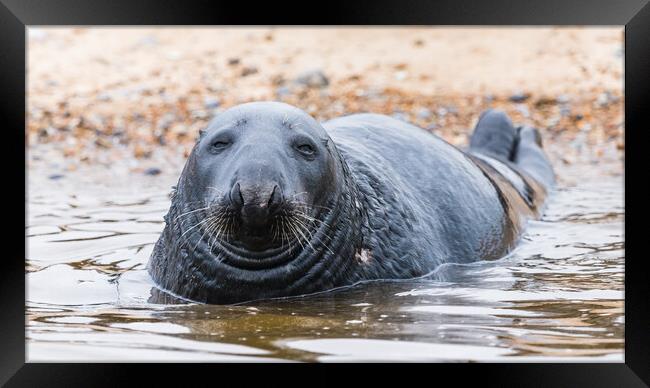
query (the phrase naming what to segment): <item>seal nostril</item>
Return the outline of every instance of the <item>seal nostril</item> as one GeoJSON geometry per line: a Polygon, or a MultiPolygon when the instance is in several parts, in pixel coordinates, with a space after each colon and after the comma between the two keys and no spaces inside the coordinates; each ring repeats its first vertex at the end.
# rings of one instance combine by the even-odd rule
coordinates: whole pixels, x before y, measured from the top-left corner
{"type": "Polygon", "coordinates": [[[239,183],[236,183],[231,190],[230,195],[230,200],[233,206],[238,209],[244,206],[244,202],[239,183]]]}
{"type": "Polygon", "coordinates": [[[276,185],[275,185],[270,196],[268,203],[268,207],[270,211],[272,211],[276,209],[281,204],[282,200],[282,196],[280,188],[276,185]]]}

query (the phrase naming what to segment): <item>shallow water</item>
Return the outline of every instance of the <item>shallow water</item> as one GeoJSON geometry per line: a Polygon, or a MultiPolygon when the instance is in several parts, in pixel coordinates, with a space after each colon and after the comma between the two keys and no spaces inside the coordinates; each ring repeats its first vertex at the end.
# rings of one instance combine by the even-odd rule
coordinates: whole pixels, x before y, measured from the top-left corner
{"type": "Polygon", "coordinates": [[[171,304],[153,286],[144,268],[163,224],[163,217],[169,205],[167,194],[177,175],[176,171],[154,177],[138,175],[125,180],[115,170],[80,172],[55,180],[30,170],[28,192],[27,264],[27,361],[333,361],[607,361],[623,361],[624,336],[623,285],[624,280],[623,191],[622,164],[582,165],[564,169],[542,220],[531,222],[520,246],[509,256],[497,261],[441,266],[431,279],[394,282],[374,282],[339,291],[288,300],[256,302],[235,306],[215,306],[178,302],[171,304]]]}

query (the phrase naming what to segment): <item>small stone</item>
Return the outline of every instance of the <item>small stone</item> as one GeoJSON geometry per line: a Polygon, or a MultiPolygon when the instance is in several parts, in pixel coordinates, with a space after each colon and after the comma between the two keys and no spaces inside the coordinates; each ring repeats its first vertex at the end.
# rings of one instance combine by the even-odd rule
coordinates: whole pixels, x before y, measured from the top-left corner
{"type": "Polygon", "coordinates": [[[208,113],[206,111],[202,110],[193,110],[191,114],[191,116],[193,119],[197,119],[202,120],[200,119],[205,119],[208,117],[208,113]]]}
{"type": "Polygon", "coordinates": [[[100,137],[95,140],[95,144],[100,147],[105,148],[109,148],[112,146],[112,142],[102,137],[100,137]]]}
{"type": "Polygon", "coordinates": [[[535,106],[538,107],[542,107],[550,105],[553,105],[557,103],[557,99],[554,98],[542,97],[535,102],[535,106]]]}
{"type": "Polygon", "coordinates": [[[555,116],[548,120],[547,125],[549,127],[553,127],[557,126],[560,122],[560,117],[556,116],[555,116]]]}
{"type": "Polygon", "coordinates": [[[556,97],[556,102],[559,104],[566,104],[570,101],[570,97],[566,95],[563,94],[556,97]]]}
{"type": "Polygon", "coordinates": [[[432,112],[428,109],[426,108],[422,108],[418,110],[416,114],[419,119],[421,119],[425,120],[431,117],[432,116],[432,112]]]}
{"type": "Polygon", "coordinates": [[[405,113],[401,112],[395,112],[390,116],[396,119],[404,122],[408,122],[408,117],[405,113]]]}
{"type": "Polygon", "coordinates": [[[523,104],[517,104],[515,108],[519,113],[520,113],[526,118],[530,117],[530,113],[528,108],[527,105],[523,104]]]}
{"type": "Polygon", "coordinates": [[[611,103],[616,101],[616,99],[608,90],[607,92],[601,93],[597,98],[597,102],[599,106],[604,107],[610,104],[611,103]]]}
{"type": "Polygon", "coordinates": [[[51,174],[53,175],[49,175],[48,178],[52,180],[57,180],[62,178],[65,176],[62,174],[51,174]]]}
{"type": "Polygon", "coordinates": [[[241,74],[242,77],[245,77],[252,74],[258,73],[258,69],[256,67],[252,66],[247,66],[242,69],[241,74]]]}
{"type": "Polygon", "coordinates": [[[221,105],[219,101],[217,99],[209,97],[206,97],[204,100],[204,107],[207,109],[213,109],[218,107],[221,105]]]}
{"type": "Polygon", "coordinates": [[[295,80],[296,83],[310,87],[325,87],[329,85],[329,80],[321,70],[312,70],[301,73],[295,80]]]}
{"type": "Polygon", "coordinates": [[[522,102],[527,100],[530,96],[530,94],[522,92],[517,92],[509,97],[509,100],[513,102],[522,102]]]}
{"type": "Polygon", "coordinates": [[[154,167],[150,167],[152,168],[147,168],[144,172],[145,175],[148,175],[153,176],[158,175],[162,172],[160,168],[154,167]]]}
{"type": "Polygon", "coordinates": [[[240,59],[235,57],[233,58],[228,59],[228,65],[233,66],[238,65],[240,63],[240,59]]]}
{"type": "Polygon", "coordinates": [[[278,97],[283,97],[287,96],[291,94],[291,90],[287,87],[285,86],[281,86],[283,87],[278,87],[275,92],[278,97]]]}
{"type": "Polygon", "coordinates": [[[139,159],[140,158],[146,158],[150,157],[151,153],[151,151],[140,144],[136,144],[133,152],[135,157],[139,159]]]}
{"type": "Polygon", "coordinates": [[[282,75],[281,74],[277,74],[275,75],[270,78],[271,82],[274,86],[278,86],[283,85],[286,81],[282,75]]]}
{"type": "Polygon", "coordinates": [[[39,137],[43,138],[47,138],[55,134],[56,130],[52,127],[45,127],[47,128],[43,128],[39,129],[38,133],[39,137]]]}

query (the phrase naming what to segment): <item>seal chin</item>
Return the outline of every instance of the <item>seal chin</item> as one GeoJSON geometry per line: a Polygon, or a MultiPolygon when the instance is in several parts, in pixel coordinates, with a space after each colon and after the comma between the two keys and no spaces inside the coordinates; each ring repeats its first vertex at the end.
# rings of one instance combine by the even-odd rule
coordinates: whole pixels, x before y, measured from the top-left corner
{"type": "Polygon", "coordinates": [[[260,252],[279,247],[281,243],[280,241],[275,241],[271,235],[267,232],[253,229],[248,229],[242,231],[239,235],[238,240],[232,241],[232,245],[239,247],[241,249],[256,252],[260,252]]]}
{"type": "Polygon", "coordinates": [[[269,246],[265,248],[253,249],[249,246],[244,244],[240,241],[231,241],[229,242],[224,240],[219,243],[219,248],[221,252],[223,262],[227,264],[232,270],[238,269],[259,270],[267,270],[281,266],[294,259],[300,246],[295,241],[278,245],[269,246]]]}

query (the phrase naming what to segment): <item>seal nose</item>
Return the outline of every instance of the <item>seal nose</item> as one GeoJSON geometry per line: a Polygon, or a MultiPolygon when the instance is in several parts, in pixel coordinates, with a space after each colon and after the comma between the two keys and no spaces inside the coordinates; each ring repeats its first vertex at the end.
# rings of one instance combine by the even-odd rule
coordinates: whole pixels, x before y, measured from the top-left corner
{"type": "Polygon", "coordinates": [[[261,225],[265,223],[270,215],[274,214],[278,209],[282,202],[282,195],[281,190],[277,184],[261,186],[256,185],[246,186],[238,182],[233,185],[230,194],[230,200],[233,208],[240,213],[245,222],[255,225],[261,225]]]}

